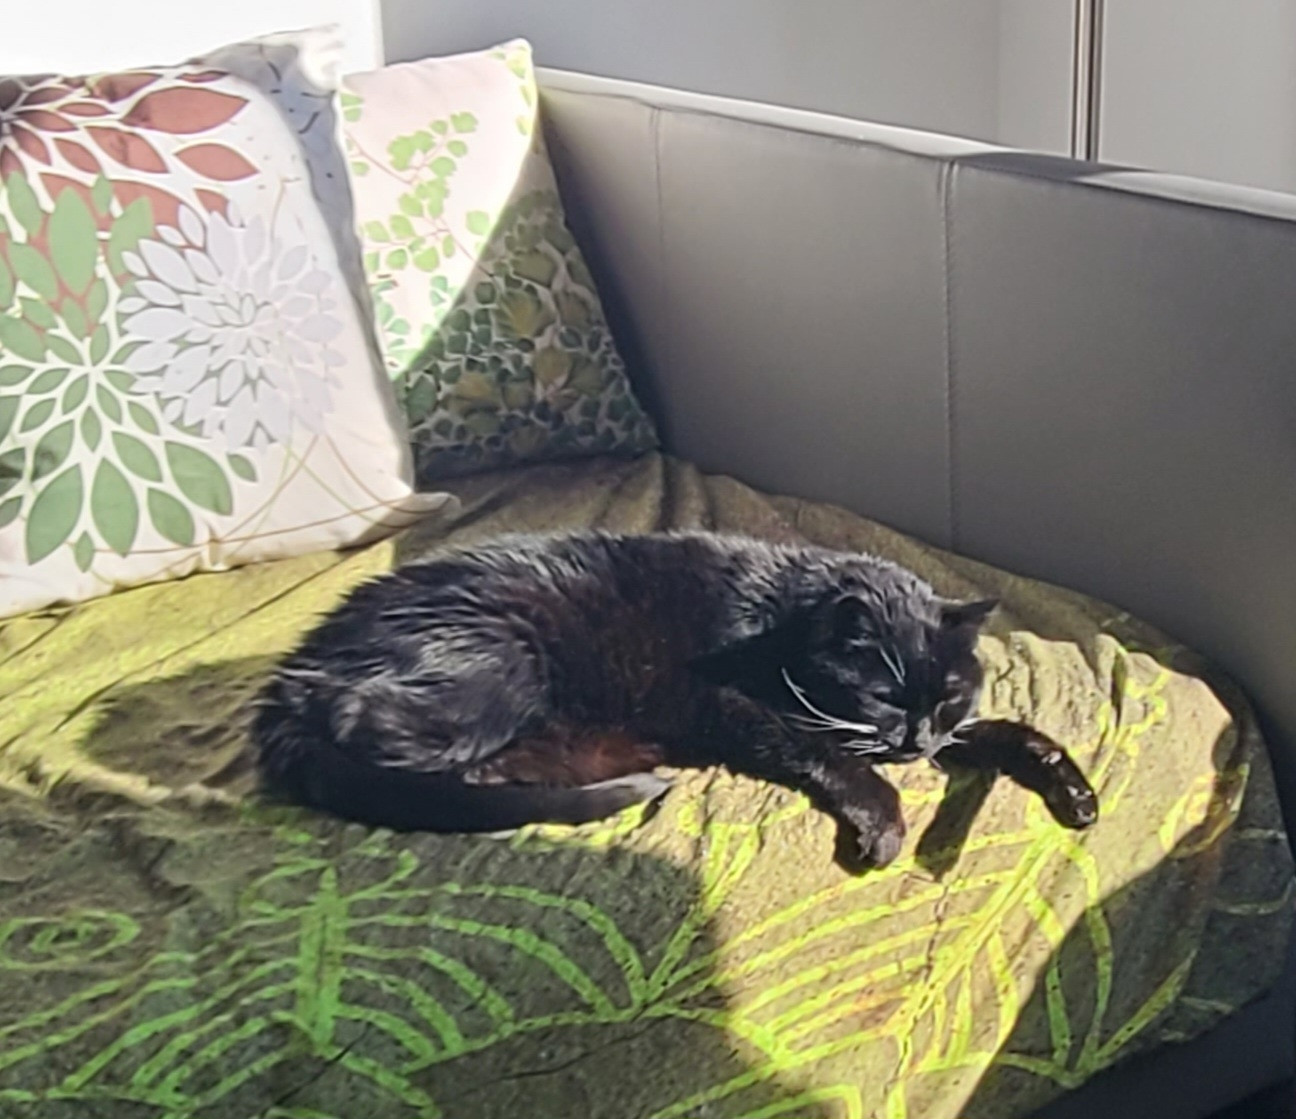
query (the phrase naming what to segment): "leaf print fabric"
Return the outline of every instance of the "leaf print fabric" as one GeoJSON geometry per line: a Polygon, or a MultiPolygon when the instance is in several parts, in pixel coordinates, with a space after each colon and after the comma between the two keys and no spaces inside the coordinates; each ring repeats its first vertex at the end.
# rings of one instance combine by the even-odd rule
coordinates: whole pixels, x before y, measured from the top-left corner
{"type": "Polygon", "coordinates": [[[0,839],[5,855],[0,912],[0,1115],[17,1119],[163,1119],[1022,1119],[1119,1061],[1208,1032],[1279,980],[1292,924],[1293,868],[1265,747],[1245,700],[1190,653],[1113,608],[945,554],[836,508],[763,494],[657,455],[536,466],[455,480],[463,514],[449,530],[329,556],[307,556],[87,604],[61,619],[21,618],[0,625],[0,839]],[[502,532],[595,528],[629,531],[720,529],[795,544],[870,551],[914,568],[953,598],[1002,600],[983,646],[990,682],[981,713],[1026,720],[1067,741],[1100,792],[1102,819],[1082,834],[1059,828],[1040,800],[1014,784],[913,765],[892,767],[910,830],[900,857],[884,870],[851,877],[833,863],[836,825],[799,795],[720,772],[683,773],[659,807],[580,827],[529,827],[509,837],[392,834],[258,802],[245,734],[253,701],[280,657],[345,593],[402,559],[502,532]]]}
{"type": "Polygon", "coordinates": [[[269,100],[250,84],[205,64],[106,75],[0,79],[0,616],[105,593],[115,587],[356,542],[399,528],[441,499],[412,494],[406,440],[289,131],[269,100]]]}
{"type": "Polygon", "coordinates": [[[638,453],[657,445],[654,428],[633,394],[590,274],[566,224],[555,181],[536,126],[536,97],[529,45],[519,40],[489,51],[400,65],[344,79],[340,102],[358,227],[384,359],[409,419],[419,481],[513,463],[604,453],[638,453]]]}

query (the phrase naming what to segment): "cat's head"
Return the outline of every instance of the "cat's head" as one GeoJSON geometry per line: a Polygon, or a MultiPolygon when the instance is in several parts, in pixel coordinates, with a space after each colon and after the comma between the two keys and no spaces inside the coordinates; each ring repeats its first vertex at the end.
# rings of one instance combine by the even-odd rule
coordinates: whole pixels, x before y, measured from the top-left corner
{"type": "Polygon", "coordinates": [[[766,632],[738,641],[697,660],[695,667],[713,682],[735,687],[779,712],[793,726],[812,734],[822,734],[881,760],[902,761],[935,754],[961,723],[975,715],[984,673],[974,651],[980,626],[997,604],[994,600],[959,603],[940,598],[916,580],[898,585],[864,590],[833,590],[766,632]]]}

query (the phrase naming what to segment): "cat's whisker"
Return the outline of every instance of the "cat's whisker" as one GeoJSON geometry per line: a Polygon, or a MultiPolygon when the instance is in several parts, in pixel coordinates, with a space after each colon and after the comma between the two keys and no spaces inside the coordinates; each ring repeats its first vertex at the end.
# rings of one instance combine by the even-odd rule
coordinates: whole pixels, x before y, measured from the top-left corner
{"type": "Polygon", "coordinates": [[[805,729],[823,731],[833,731],[842,729],[841,721],[833,719],[823,719],[796,714],[792,714],[787,717],[789,721],[794,721],[805,729]]]}
{"type": "Polygon", "coordinates": [[[979,720],[975,717],[971,717],[964,720],[954,727],[945,738],[944,745],[968,745],[969,741],[966,736],[972,733],[979,720]]]}
{"type": "Polygon", "coordinates": [[[906,673],[903,660],[894,650],[884,646],[878,646],[878,652],[898,683],[904,686],[906,673]]]}
{"type": "Polygon", "coordinates": [[[852,753],[864,755],[886,753],[887,746],[879,740],[852,739],[842,744],[842,748],[852,753]]]}
{"type": "Polygon", "coordinates": [[[877,733],[879,727],[869,724],[857,723],[837,718],[817,707],[810,701],[804,690],[792,680],[786,669],[782,669],[781,674],[793,696],[804,708],[821,721],[819,729],[851,731],[868,735],[877,733]]]}
{"type": "Polygon", "coordinates": [[[828,732],[839,729],[832,724],[798,715],[788,716],[788,721],[793,722],[803,729],[812,732],[828,732]]]}
{"type": "Polygon", "coordinates": [[[821,732],[830,732],[853,731],[867,733],[871,733],[876,729],[867,724],[859,724],[843,720],[834,719],[822,720],[807,719],[797,716],[790,716],[789,718],[798,720],[802,726],[809,730],[821,732]]]}

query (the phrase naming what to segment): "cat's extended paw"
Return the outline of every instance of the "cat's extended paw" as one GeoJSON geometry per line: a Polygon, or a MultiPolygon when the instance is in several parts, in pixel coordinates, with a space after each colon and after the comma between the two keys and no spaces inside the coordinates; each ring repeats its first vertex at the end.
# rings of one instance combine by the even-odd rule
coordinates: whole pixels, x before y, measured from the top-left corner
{"type": "Polygon", "coordinates": [[[1047,786],[1041,793],[1043,800],[1056,821],[1065,827],[1078,830],[1088,828],[1098,820],[1099,806],[1097,795],[1075,762],[1060,750],[1058,758],[1052,760],[1050,780],[1047,786]]]}
{"type": "Polygon", "coordinates": [[[904,821],[898,816],[889,818],[875,814],[855,814],[842,821],[838,839],[838,860],[845,870],[856,873],[871,869],[881,869],[893,862],[900,852],[906,832],[904,821]]]}
{"type": "Polygon", "coordinates": [[[905,835],[905,828],[902,820],[897,820],[885,822],[885,825],[872,830],[872,834],[862,832],[857,836],[861,860],[866,866],[877,869],[883,868],[893,862],[900,853],[905,835]]]}

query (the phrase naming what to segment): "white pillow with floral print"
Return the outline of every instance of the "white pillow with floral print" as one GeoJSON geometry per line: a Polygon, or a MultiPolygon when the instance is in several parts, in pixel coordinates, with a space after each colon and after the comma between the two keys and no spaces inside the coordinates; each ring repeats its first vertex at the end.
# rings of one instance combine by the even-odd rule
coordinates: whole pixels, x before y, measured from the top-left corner
{"type": "Polygon", "coordinates": [[[346,48],[339,24],[327,25],[263,36],[208,51],[195,61],[247,80],[268,97],[296,138],[319,206],[322,210],[349,286],[360,300],[366,321],[369,317],[369,302],[358,239],[354,231],[354,212],[345,159],[340,141],[337,101],[341,64],[346,48]]]}
{"type": "Polygon", "coordinates": [[[87,77],[0,78],[0,491],[0,616],[92,597],[118,587],[365,541],[402,527],[447,498],[412,493],[406,435],[308,180],[296,139],[273,104],[255,86],[218,68],[198,63],[87,77]]]}

